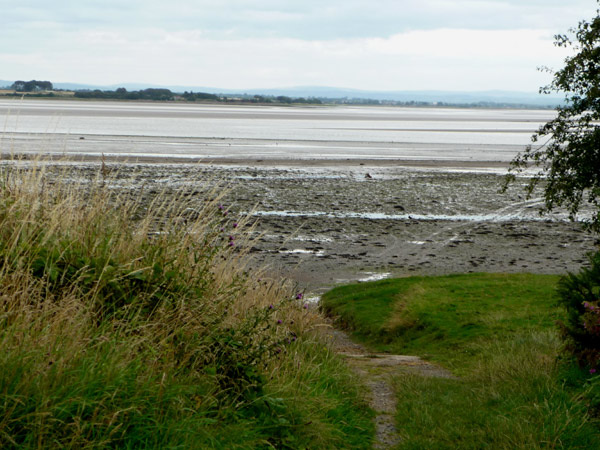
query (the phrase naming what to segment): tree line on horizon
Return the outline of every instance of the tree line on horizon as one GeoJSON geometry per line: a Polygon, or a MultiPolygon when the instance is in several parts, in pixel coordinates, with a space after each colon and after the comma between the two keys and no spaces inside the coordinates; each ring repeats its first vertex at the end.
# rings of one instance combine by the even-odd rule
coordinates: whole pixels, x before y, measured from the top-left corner
{"type": "Polygon", "coordinates": [[[176,100],[196,101],[233,102],[260,103],[283,103],[290,104],[294,103],[317,104],[322,104],[321,99],[298,97],[294,98],[285,96],[252,95],[242,94],[233,96],[229,96],[200,92],[186,91],[183,93],[175,93],[168,89],[164,88],[151,88],[140,90],[128,91],[123,86],[115,90],[81,90],[75,91],[74,96],[78,98],[112,99],[131,100],[178,101],[176,100]]]}
{"type": "Polygon", "coordinates": [[[175,94],[168,89],[160,88],[151,88],[133,91],[128,91],[123,86],[115,90],[101,90],[97,89],[93,90],[78,90],[73,93],[76,98],[97,99],[109,99],[132,100],[143,100],[166,101],[175,100],[175,94]]]}
{"type": "MultiPolygon", "coordinates": [[[[277,104],[298,104],[319,105],[323,104],[342,105],[375,105],[409,107],[443,107],[466,108],[528,108],[535,105],[505,102],[482,101],[476,102],[452,102],[384,100],[356,97],[292,97],[284,95],[264,95],[243,93],[226,95],[201,92],[186,91],[182,93],[173,92],[166,88],[151,88],[129,91],[124,87],[120,87],[114,90],[88,89],[81,89],[72,91],[63,89],[55,89],[51,82],[34,80],[26,81],[18,80],[5,88],[14,91],[13,93],[4,93],[3,96],[57,97],[55,92],[73,92],[72,96],[76,98],[87,99],[164,101],[186,101],[193,102],[198,101],[226,103],[277,104]]],[[[536,105],[535,108],[554,109],[552,105],[544,106],[536,105]]]]}
{"type": "Polygon", "coordinates": [[[10,87],[10,89],[20,92],[31,92],[50,91],[54,90],[53,88],[53,84],[49,81],[29,80],[31,81],[16,80],[10,87]]]}

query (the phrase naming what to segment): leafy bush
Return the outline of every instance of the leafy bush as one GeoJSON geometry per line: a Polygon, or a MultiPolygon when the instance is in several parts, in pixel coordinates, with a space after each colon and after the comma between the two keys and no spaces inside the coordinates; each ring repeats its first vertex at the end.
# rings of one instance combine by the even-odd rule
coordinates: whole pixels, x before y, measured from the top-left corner
{"type": "Polygon", "coordinates": [[[560,280],[558,290],[561,304],[567,309],[567,320],[560,323],[562,334],[567,343],[567,349],[574,355],[581,366],[587,366],[593,374],[600,365],[600,251],[589,256],[590,266],[582,268],[578,274],[569,274],[560,280]]]}

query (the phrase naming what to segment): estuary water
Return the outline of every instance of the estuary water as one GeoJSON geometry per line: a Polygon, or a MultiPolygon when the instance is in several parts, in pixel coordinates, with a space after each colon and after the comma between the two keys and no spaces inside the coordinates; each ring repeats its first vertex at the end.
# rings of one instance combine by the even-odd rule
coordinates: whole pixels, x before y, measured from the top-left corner
{"type": "Polygon", "coordinates": [[[1,99],[0,104],[0,150],[4,154],[15,152],[94,155],[104,154],[131,157],[161,157],[203,159],[269,160],[304,159],[343,160],[348,159],[387,160],[508,162],[530,142],[531,135],[539,126],[552,118],[555,111],[541,110],[432,108],[409,108],[374,106],[319,106],[305,107],[218,105],[175,103],[155,103],[1,99]]]}

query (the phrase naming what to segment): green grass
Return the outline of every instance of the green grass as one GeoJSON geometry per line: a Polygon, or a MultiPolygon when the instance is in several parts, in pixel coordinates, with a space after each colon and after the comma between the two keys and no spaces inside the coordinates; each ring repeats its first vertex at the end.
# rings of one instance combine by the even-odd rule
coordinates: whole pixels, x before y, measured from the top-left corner
{"type": "Polygon", "coordinates": [[[355,337],[375,350],[417,355],[434,361],[450,369],[458,379],[425,378],[414,375],[397,375],[394,380],[398,404],[396,419],[402,438],[399,448],[600,448],[600,433],[597,422],[588,412],[586,395],[586,376],[568,360],[560,361],[561,346],[555,321],[565,316],[556,303],[557,276],[522,274],[468,274],[438,277],[414,277],[339,287],[324,295],[321,302],[329,313],[337,315],[353,332],[355,337]]]}
{"type": "Polygon", "coordinates": [[[340,316],[341,320],[349,325],[356,337],[378,350],[396,353],[414,354],[441,362],[451,368],[459,371],[474,360],[473,356],[485,349],[485,344],[524,330],[545,330],[552,328],[561,313],[556,305],[555,287],[559,277],[549,275],[513,274],[466,274],[440,277],[415,277],[385,280],[375,283],[364,283],[336,288],[323,296],[322,304],[326,310],[340,316]]]}
{"type": "Polygon", "coordinates": [[[0,448],[242,448],[369,448],[374,434],[371,413],[359,384],[342,361],[309,331],[323,321],[315,312],[304,308],[291,284],[248,270],[245,263],[249,227],[243,217],[230,218],[220,205],[222,194],[202,189],[202,179],[187,189],[130,192],[128,180],[108,177],[104,165],[93,180],[73,172],[48,174],[35,165],[0,167],[0,448]]]}

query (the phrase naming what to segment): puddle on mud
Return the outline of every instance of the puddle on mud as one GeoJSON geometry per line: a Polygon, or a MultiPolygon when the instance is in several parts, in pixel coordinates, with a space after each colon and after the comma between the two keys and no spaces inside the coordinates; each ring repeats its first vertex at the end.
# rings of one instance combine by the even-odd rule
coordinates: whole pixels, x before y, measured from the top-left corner
{"type": "Polygon", "coordinates": [[[385,279],[389,277],[390,277],[391,273],[387,272],[387,273],[366,272],[367,276],[359,279],[356,281],[360,282],[364,282],[377,281],[385,279]]]}
{"type": "Polygon", "coordinates": [[[396,214],[374,213],[361,213],[352,211],[335,213],[320,211],[266,211],[258,210],[251,212],[243,212],[243,214],[250,214],[256,216],[304,217],[351,218],[373,220],[412,220],[423,221],[488,222],[505,222],[521,220],[548,222],[546,221],[568,221],[568,216],[565,214],[555,214],[551,216],[540,216],[537,214],[529,214],[519,213],[502,215],[492,214],[466,215],[426,214],[396,214]]]}
{"type": "Polygon", "coordinates": [[[280,250],[279,253],[284,254],[306,254],[316,256],[324,256],[325,252],[321,250],[315,250],[297,249],[293,249],[291,250],[280,250]]]}

